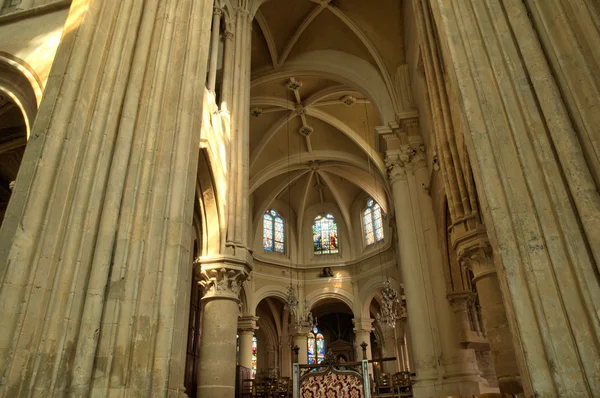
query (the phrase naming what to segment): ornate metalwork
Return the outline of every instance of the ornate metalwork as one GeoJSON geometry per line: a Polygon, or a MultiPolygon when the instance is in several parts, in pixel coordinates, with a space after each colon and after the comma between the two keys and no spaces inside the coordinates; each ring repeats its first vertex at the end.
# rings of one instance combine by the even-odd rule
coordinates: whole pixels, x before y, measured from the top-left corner
{"type": "Polygon", "coordinates": [[[298,315],[298,325],[301,330],[314,330],[317,326],[316,319],[313,315],[308,306],[307,300],[305,299],[303,304],[303,308],[302,312],[298,315]]]}
{"type": "Polygon", "coordinates": [[[297,312],[299,302],[295,294],[294,288],[290,285],[287,290],[287,296],[285,302],[285,309],[293,313],[297,312]]]}
{"type": "Polygon", "coordinates": [[[396,289],[392,287],[390,281],[385,281],[383,290],[382,291],[382,297],[381,301],[380,312],[376,316],[376,320],[381,324],[393,328],[395,327],[397,320],[402,318],[404,310],[402,306],[401,298],[396,289]]]}

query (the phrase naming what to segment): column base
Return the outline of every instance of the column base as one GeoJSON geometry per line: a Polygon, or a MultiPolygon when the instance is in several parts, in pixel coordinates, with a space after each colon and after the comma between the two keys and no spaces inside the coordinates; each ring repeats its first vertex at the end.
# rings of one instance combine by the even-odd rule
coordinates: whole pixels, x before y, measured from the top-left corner
{"type": "Polygon", "coordinates": [[[206,385],[204,386],[198,387],[198,392],[197,397],[223,398],[231,398],[235,396],[235,387],[230,386],[210,385],[206,385]]]}
{"type": "Polygon", "coordinates": [[[479,382],[468,380],[463,380],[449,379],[443,381],[441,395],[447,396],[448,395],[471,396],[488,393],[500,393],[499,389],[496,387],[490,387],[488,383],[483,379],[479,382]]]}

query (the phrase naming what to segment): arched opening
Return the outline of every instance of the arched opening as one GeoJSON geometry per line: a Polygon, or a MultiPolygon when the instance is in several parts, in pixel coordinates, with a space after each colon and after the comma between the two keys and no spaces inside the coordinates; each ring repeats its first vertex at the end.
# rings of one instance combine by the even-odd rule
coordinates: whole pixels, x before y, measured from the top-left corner
{"type": "MultiPolygon", "coordinates": [[[[312,311],[317,320],[317,333],[314,333],[316,340],[317,334],[322,334],[324,339],[322,343],[326,352],[330,350],[335,354],[336,358],[342,358],[346,361],[351,362],[357,360],[356,354],[353,321],[354,315],[352,309],[345,303],[338,299],[332,298],[324,298],[317,301],[313,304],[312,311]]],[[[319,353],[315,352],[314,358],[317,362],[319,358],[319,353]]],[[[309,351],[309,363],[311,353],[309,351]]]]}
{"type": "Polygon", "coordinates": [[[28,79],[18,69],[0,59],[0,225],[2,224],[23,157],[29,136],[29,132],[37,111],[37,103],[35,93],[28,79]]]}

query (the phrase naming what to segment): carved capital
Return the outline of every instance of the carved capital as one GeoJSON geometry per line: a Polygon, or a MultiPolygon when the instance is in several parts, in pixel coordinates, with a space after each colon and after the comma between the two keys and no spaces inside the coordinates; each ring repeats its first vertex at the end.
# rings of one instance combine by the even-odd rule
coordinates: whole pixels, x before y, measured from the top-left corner
{"type": "Polygon", "coordinates": [[[374,321],[374,319],[368,318],[355,318],[351,321],[353,321],[354,327],[354,332],[355,334],[364,333],[369,333],[374,330],[372,324],[374,321]]]}
{"type": "Polygon", "coordinates": [[[239,295],[244,281],[248,278],[251,268],[248,263],[234,259],[204,259],[200,258],[196,262],[195,274],[199,284],[203,287],[204,293],[203,300],[214,299],[231,299],[239,302],[239,295]]]}
{"type": "Polygon", "coordinates": [[[405,179],[408,172],[412,173],[416,170],[421,168],[426,167],[426,150],[424,144],[415,142],[415,143],[401,145],[400,149],[388,151],[385,162],[389,177],[392,184],[399,179],[405,179]]]}
{"type": "Polygon", "coordinates": [[[219,17],[223,15],[223,9],[221,8],[216,7],[214,8],[213,9],[213,16],[219,16],[219,17]]]}
{"type": "Polygon", "coordinates": [[[456,238],[454,246],[461,266],[466,267],[472,270],[474,277],[474,281],[495,273],[495,267],[493,261],[493,250],[486,233],[482,226],[476,230],[462,234],[456,238]]]}
{"type": "Polygon", "coordinates": [[[223,37],[226,40],[233,40],[235,36],[233,32],[227,30],[227,31],[224,32],[223,37]]]}
{"type": "Polygon", "coordinates": [[[248,316],[246,317],[242,317],[238,319],[238,331],[240,334],[243,333],[253,333],[260,328],[257,325],[258,319],[260,318],[253,316],[248,316]]]}
{"type": "Polygon", "coordinates": [[[451,305],[454,312],[456,313],[466,311],[468,307],[474,304],[477,296],[477,294],[473,292],[469,291],[463,291],[459,292],[448,293],[447,297],[451,305]]]}

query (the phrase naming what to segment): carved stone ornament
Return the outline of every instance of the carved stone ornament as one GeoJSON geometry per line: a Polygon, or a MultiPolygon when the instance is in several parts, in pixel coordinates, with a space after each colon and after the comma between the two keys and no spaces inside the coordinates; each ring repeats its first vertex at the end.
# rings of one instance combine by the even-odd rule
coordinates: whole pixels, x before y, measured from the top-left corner
{"type": "Polygon", "coordinates": [[[201,279],[199,283],[203,288],[205,293],[203,299],[217,297],[238,300],[243,281],[244,281],[247,275],[245,272],[238,270],[224,268],[219,268],[203,269],[201,272],[201,279]]]}
{"type": "Polygon", "coordinates": [[[260,117],[263,113],[263,109],[259,107],[254,107],[256,108],[252,108],[251,111],[250,110],[252,116],[256,117],[260,117]]]}
{"type": "Polygon", "coordinates": [[[454,292],[447,295],[448,300],[449,300],[453,310],[455,313],[463,311],[466,311],[468,307],[474,304],[477,296],[477,294],[473,292],[469,291],[465,291],[463,292],[454,292]]]}
{"type": "Polygon", "coordinates": [[[313,133],[314,129],[310,126],[303,126],[299,129],[299,133],[303,136],[307,137],[311,135],[313,133]]]}
{"type": "Polygon", "coordinates": [[[388,172],[388,176],[392,184],[399,179],[406,179],[406,172],[411,172],[422,167],[426,167],[425,158],[425,146],[422,144],[407,144],[401,146],[400,150],[390,151],[385,160],[386,167],[388,172]]]}
{"type": "Polygon", "coordinates": [[[302,87],[303,83],[300,81],[299,81],[292,77],[286,84],[286,87],[290,90],[294,91],[302,87]]]}
{"type": "Polygon", "coordinates": [[[351,106],[355,104],[357,100],[356,99],[355,97],[348,95],[345,96],[340,99],[341,103],[347,106],[351,106]]]}

